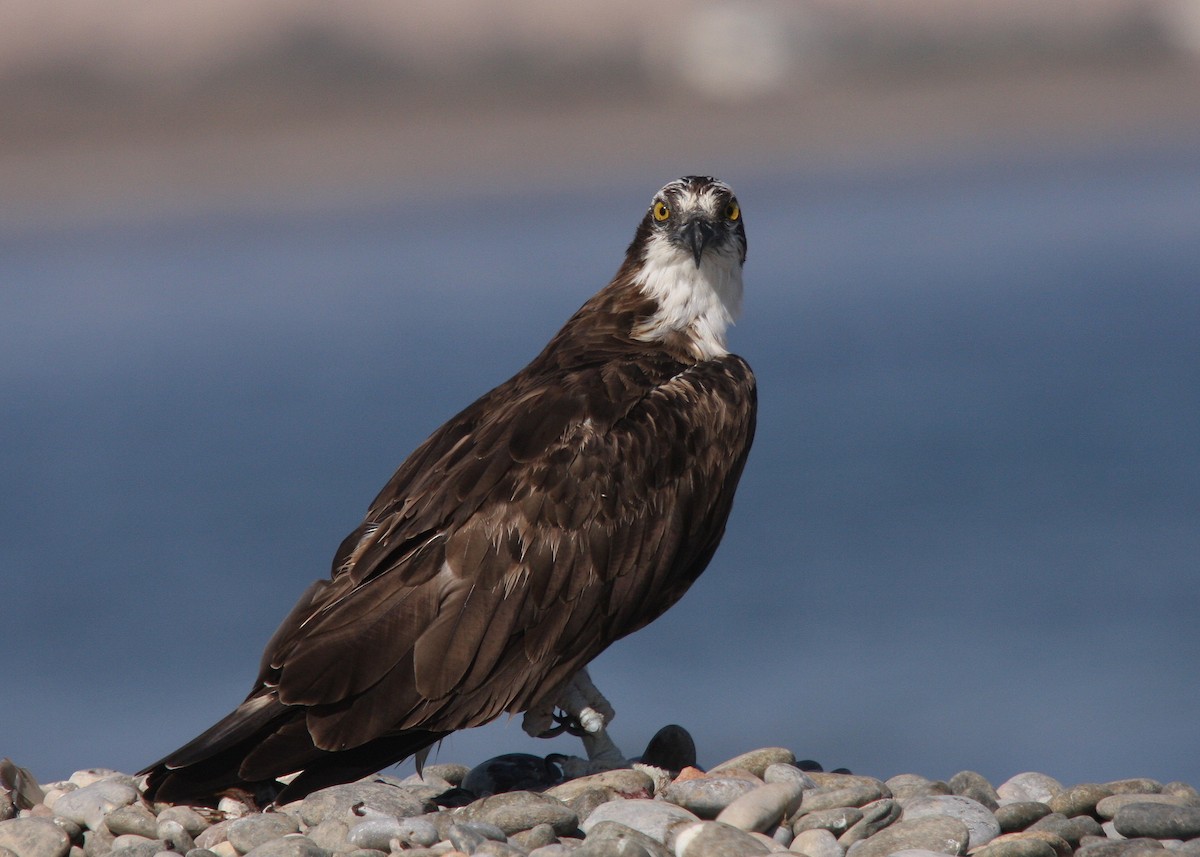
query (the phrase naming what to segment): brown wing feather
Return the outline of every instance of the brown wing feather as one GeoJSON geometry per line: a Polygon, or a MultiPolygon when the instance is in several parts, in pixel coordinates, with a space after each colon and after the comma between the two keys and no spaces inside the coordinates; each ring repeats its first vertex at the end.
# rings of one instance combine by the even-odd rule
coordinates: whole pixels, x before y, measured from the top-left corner
{"type": "Polygon", "coordinates": [[[657,356],[643,358],[550,377],[522,375],[465,410],[415,452],[376,500],[356,542],[348,538],[335,562],[335,579],[296,610],[271,642],[263,679],[278,686],[281,702],[319,706],[307,720],[319,747],[336,750],[359,745],[403,724],[444,731],[481,724],[503,712],[521,710],[555,687],[616,639],[648,623],[683,595],[716,548],[754,428],[753,375],[738,357],[690,366],[657,356]]]}

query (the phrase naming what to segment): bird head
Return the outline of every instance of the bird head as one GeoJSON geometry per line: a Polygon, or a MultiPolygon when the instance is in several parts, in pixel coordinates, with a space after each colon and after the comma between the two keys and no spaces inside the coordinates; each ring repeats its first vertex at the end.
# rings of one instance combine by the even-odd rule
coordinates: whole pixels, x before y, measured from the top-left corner
{"type": "Polygon", "coordinates": [[[739,314],[742,294],[742,267],[745,260],[747,244],[741,208],[730,186],[709,176],[688,176],[667,184],[655,195],[626,254],[626,268],[633,284],[656,303],[657,309],[639,325],[634,336],[645,341],[662,340],[680,332],[687,337],[689,350],[704,360],[725,353],[725,328],[739,314]]]}
{"type": "Polygon", "coordinates": [[[740,206],[731,188],[723,182],[708,176],[687,176],[666,185],[655,195],[630,249],[640,245],[644,256],[669,257],[676,254],[683,254],[691,258],[695,267],[699,268],[707,252],[713,255],[735,258],[739,264],[745,261],[747,244],[740,206]]]}

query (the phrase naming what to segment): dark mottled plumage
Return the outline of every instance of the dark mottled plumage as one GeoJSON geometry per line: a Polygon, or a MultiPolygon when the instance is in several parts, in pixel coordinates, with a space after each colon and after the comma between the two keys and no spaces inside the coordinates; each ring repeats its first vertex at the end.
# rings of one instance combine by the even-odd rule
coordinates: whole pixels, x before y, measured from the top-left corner
{"type": "Polygon", "coordinates": [[[679,599],[708,563],[719,543],[755,429],[755,385],[749,365],[723,350],[723,320],[714,339],[691,308],[664,310],[662,296],[718,286],[740,292],[746,238],[736,203],[726,185],[705,177],[688,177],[664,187],[647,213],[614,280],[584,305],[528,366],[438,428],[400,467],[334,557],[332,578],[312,584],[269,642],[254,689],[240,707],[192,742],[146,769],[148,796],[166,801],[210,799],[231,787],[288,801],[321,787],[358,778],[420,751],[453,730],[476,726],[547,699],[612,642],[646,625],[679,599]],[[276,777],[303,771],[280,795],[276,777]]]}

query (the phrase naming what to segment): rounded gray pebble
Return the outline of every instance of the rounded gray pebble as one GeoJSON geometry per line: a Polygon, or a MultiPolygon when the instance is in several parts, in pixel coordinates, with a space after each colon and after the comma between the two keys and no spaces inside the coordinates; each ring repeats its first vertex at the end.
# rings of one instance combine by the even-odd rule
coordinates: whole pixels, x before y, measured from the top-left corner
{"type": "Polygon", "coordinates": [[[469,854],[474,853],[476,849],[486,841],[486,837],[463,824],[453,824],[449,829],[447,838],[456,850],[469,854]]]}
{"type": "Polygon", "coordinates": [[[1106,820],[1113,819],[1124,806],[1136,803],[1158,803],[1178,807],[1185,807],[1190,805],[1190,798],[1174,795],[1164,795],[1156,793],[1116,793],[1099,801],[1096,808],[1097,815],[1101,818],[1106,820]]]}
{"type": "Polygon", "coordinates": [[[70,840],[66,833],[51,821],[44,818],[14,818],[0,822],[0,848],[8,849],[21,857],[65,857],[70,849],[70,840]]]}
{"type": "Polygon", "coordinates": [[[681,821],[699,821],[696,815],[683,808],[667,802],[648,799],[613,800],[600,806],[588,816],[580,828],[587,834],[597,825],[605,821],[617,822],[640,832],[661,843],[665,842],[668,827],[681,821]]]}
{"type": "Polygon", "coordinates": [[[180,822],[169,820],[163,821],[158,821],[156,827],[156,837],[167,845],[168,850],[182,855],[195,847],[193,839],[180,822]]]}
{"type": "Polygon", "coordinates": [[[434,823],[419,818],[407,819],[379,818],[368,818],[352,827],[345,833],[347,843],[358,848],[390,851],[392,839],[398,839],[403,845],[412,846],[428,847],[439,841],[439,835],[434,823]]]}
{"type": "Polygon", "coordinates": [[[793,752],[785,748],[771,747],[763,748],[738,755],[719,764],[710,769],[709,774],[718,773],[729,770],[745,770],[761,778],[768,767],[774,764],[781,764],[794,765],[796,760],[793,752]]]}
{"type": "Polygon", "coordinates": [[[715,820],[749,832],[763,832],[774,829],[783,819],[795,812],[801,800],[802,790],[797,783],[773,783],[762,785],[739,797],[718,814],[715,820]]]}
{"type": "Polygon", "coordinates": [[[837,837],[849,830],[864,817],[861,809],[849,807],[838,807],[804,814],[797,817],[793,824],[793,832],[797,834],[810,829],[826,829],[837,837]]]}
{"type": "Polygon", "coordinates": [[[842,857],[843,850],[833,833],[825,829],[816,828],[802,831],[795,836],[790,846],[791,851],[804,853],[810,857],[842,857]]]}
{"type": "Polygon", "coordinates": [[[648,857],[670,857],[670,853],[665,845],[640,831],[614,821],[604,821],[592,827],[588,834],[585,849],[594,843],[605,846],[606,854],[626,855],[644,854],[648,857]]]}
{"type": "Polygon", "coordinates": [[[82,826],[95,831],[103,824],[105,816],[117,809],[132,804],[138,797],[138,792],[130,785],[117,779],[105,779],[64,794],[55,803],[54,814],[73,821],[82,826]]]}
{"type": "Polygon", "coordinates": [[[816,781],[805,772],[791,764],[773,763],[766,768],[762,776],[763,781],[767,783],[793,783],[802,789],[814,789],[818,788],[816,781]]]}
{"type": "Polygon", "coordinates": [[[201,848],[194,848],[186,853],[185,857],[218,857],[212,850],[201,848]]]}
{"type": "Polygon", "coordinates": [[[145,807],[139,804],[132,804],[114,810],[105,816],[105,825],[116,836],[124,834],[135,834],[154,839],[157,835],[158,819],[145,807]]]}
{"type": "Polygon", "coordinates": [[[1053,833],[1069,843],[1076,845],[1084,835],[1102,832],[1099,823],[1089,816],[1080,816],[1076,818],[1068,818],[1060,813],[1052,812],[1028,827],[1028,831],[1035,832],[1039,831],[1053,833]]]}
{"type": "Polygon", "coordinates": [[[460,818],[469,821],[483,821],[496,825],[508,836],[542,823],[548,824],[560,835],[568,834],[579,826],[578,815],[558,799],[534,792],[517,791],[498,794],[481,799],[460,810],[460,818]]]}
{"type": "Polygon", "coordinates": [[[997,808],[993,813],[999,825],[1002,833],[1009,833],[1024,830],[1037,821],[1051,813],[1050,807],[1044,803],[1033,801],[1024,801],[1006,804],[997,808]]]}
{"type": "Polygon", "coordinates": [[[1148,778],[1128,778],[1103,783],[1114,794],[1138,793],[1142,794],[1161,793],[1163,789],[1162,783],[1148,778]]]}
{"type": "Polygon", "coordinates": [[[1005,803],[1021,801],[1035,801],[1047,803],[1052,796],[1062,791],[1063,787],[1059,781],[1045,774],[1034,772],[1028,772],[1015,775],[997,788],[997,793],[1001,803],[1005,803]]]}
{"type": "Polygon", "coordinates": [[[557,841],[557,835],[549,824],[538,824],[528,830],[519,832],[508,838],[510,842],[528,851],[553,843],[557,841]]]}
{"type": "Polygon", "coordinates": [[[904,806],[904,819],[917,819],[930,816],[944,816],[960,820],[966,825],[970,835],[968,848],[976,848],[986,844],[1001,833],[1000,826],[991,811],[981,804],[969,798],[953,795],[914,798],[904,806]]]}
{"type": "Polygon", "coordinates": [[[588,790],[601,790],[610,796],[647,798],[653,796],[654,782],[650,776],[642,771],[630,769],[618,769],[576,778],[546,790],[543,794],[569,802],[588,790]]]}
{"type": "Polygon", "coordinates": [[[899,804],[891,798],[884,798],[861,807],[862,818],[837,839],[840,845],[847,848],[854,843],[869,838],[896,821],[901,815],[901,810],[899,804]]]}
{"type": "Polygon", "coordinates": [[[667,801],[687,809],[701,819],[715,819],[719,813],[736,800],[758,787],[755,781],[747,778],[711,775],[682,781],[672,782],[664,791],[663,798],[667,801]]]}
{"type": "Polygon", "coordinates": [[[1086,814],[1090,815],[1095,813],[1098,802],[1103,799],[1112,795],[1112,791],[1100,784],[1088,783],[1073,786],[1065,789],[1057,794],[1052,796],[1047,803],[1054,812],[1060,813],[1069,818],[1086,814]]]}
{"type": "Polygon", "coordinates": [[[973,852],[973,857],[1057,857],[1057,853],[1051,844],[1045,841],[1034,838],[1025,838],[1023,839],[1015,839],[988,845],[977,852],[973,852]]]}
{"type": "Polygon", "coordinates": [[[299,825],[294,817],[282,813],[262,813],[248,816],[232,821],[226,832],[228,841],[241,854],[245,854],[264,844],[288,834],[299,832],[299,825]]]}
{"type": "Polygon", "coordinates": [[[133,834],[125,834],[116,838],[113,849],[110,853],[111,857],[153,857],[160,852],[167,850],[165,843],[160,840],[152,840],[133,834]]]}
{"type": "Polygon", "coordinates": [[[1124,805],[1116,813],[1112,823],[1119,834],[1128,838],[1145,837],[1160,839],[1189,839],[1200,837],[1200,808],[1188,806],[1175,806],[1170,804],[1145,802],[1124,805]]]}
{"type": "Polygon", "coordinates": [[[194,837],[196,847],[202,849],[211,849],[218,844],[227,840],[228,827],[232,822],[232,820],[225,820],[212,825],[194,837]]]}
{"type": "Polygon", "coordinates": [[[948,782],[952,794],[970,798],[978,802],[990,810],[995,811],[999,805],[1000,799],[996,790],[985,777],[973,771],[961,771],[953,776],[948,782]]]}
{"type": "Polygon", "coordinates": [[[1136,854],[1156,853],[1159,857],[1163,857],[1163,846],[1157,840],[1149,839],[1122,840],[1118,839],[1086,844],[1075,852],[1076,857],[1132,857],[1136,854]]]}
{"type": "Polygon", "coordinates": [[[902,801],[923,796],[946,795],[951,794],[951,789],[946,782],[932,780],[916,774],[901,774],[884,781],[895,800],[902,801]]]}
{"type": "Polygon", "coordinates": [[[900,820],[882,830],[874,836],[856,843],[847,851],[847,857],[887,857],[896,851],[907,849],[918,849],[934,851],[945,854],[960,855],[965,853],[969,839],[969,831],[964,823],[957,819],[941,815],[934,815],[920,818],[900,820]]]}
{"type": "Polygon", "coordinates": [[[312,840],[302,834],[289,834],[262,844],[247,853],[248,857],[330,857],[330,853],[316,845],[312,840]]]}
{"type": "Polygon", "coordinates": [[[309,827],[318,824],[327,817],[342,815],[361,804],[363,808],[396,818],[413,817],[424,814],[428,807],[427,800],[420,795],[428,791],[427,787],[404,787],[375,782],[359,782],[333,786],[314,792],[303,799],[298,807],[300,817],[309,827]]]}
{"type": "Polygon", "coordinates": [[[172,821],[178,821],[192,837],[196,837],[210,826],[210,822],[192,808],[185,806],[168,806],[157,815],[157,822],[172,821]]]}
{"type": "Polygon", "coordinates": [[[694,823],[679,825],[670,832],[668,847],[673,847],[676,857],[747,857],[771,853],[769,847],[746,831],[718,821],[699,821],[694,823]]]}

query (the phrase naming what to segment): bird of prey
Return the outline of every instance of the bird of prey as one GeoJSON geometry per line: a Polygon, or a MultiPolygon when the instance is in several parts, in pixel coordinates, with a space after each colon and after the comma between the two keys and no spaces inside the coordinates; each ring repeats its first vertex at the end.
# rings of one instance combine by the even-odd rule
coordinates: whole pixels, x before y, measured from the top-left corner
{"type": "Polygon", "coordinates": [[[525,731],[540,734],[558,715],[601,737],[612,710],[587,679],[585,666],[609,645],[654,620],[679,599],[709,563],[723,534],[756,427],[756,386],[749,364],[726,349],[726,329],[740,311],[747,246],[741,209],[730,187],[710,176],[689,176],[667,184],[654,197],[613,280],[581,306],[529,365],[446,422],[406,459],[335,554],[331,577],[312,583],[267,644],[255,686],[241,705],[194,740],[142,771],[149,799],[208,803],[230,790],[280,804],[326,786],[357,779],[424,751],[450,732],[487,723],[502,714],[526,712],[525,731]]]}

